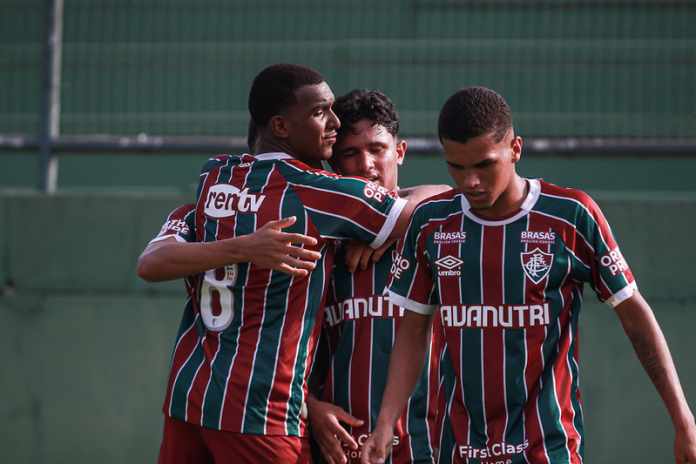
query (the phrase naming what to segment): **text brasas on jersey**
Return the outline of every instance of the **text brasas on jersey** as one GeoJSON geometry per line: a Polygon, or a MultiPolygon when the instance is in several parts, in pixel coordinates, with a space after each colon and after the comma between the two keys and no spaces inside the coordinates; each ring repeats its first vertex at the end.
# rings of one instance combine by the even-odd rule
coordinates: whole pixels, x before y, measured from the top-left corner
{"type": "Polygon", "coordinates": [[[463,328],[494,328],[498,327],[507,328],[522,328],[548,325],[550,320],[548,303],[541,304],[519,305],[504,304],[500,305],[440,305],[441,320],[444,327],[463,328]]]}
{"type": "Polygon", "coordinates": [[[247,213],[245,212],[257,213],[266,196],[261,194],[250,193],[248,187],[240,191],[237,187],[227,184],[216,184],[209,189],[206,199],[205,208],[205,214],[210,217],[215,218],[224,218],[233,216],[238,212],[247,213]]]}

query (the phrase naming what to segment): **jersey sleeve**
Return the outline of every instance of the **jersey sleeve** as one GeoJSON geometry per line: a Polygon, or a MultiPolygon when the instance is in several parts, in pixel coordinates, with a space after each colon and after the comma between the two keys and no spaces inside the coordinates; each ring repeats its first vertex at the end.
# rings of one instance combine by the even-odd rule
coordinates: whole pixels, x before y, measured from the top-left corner
{"type": "Polygon", "coordinates": [[[159,232],[149,243],[152,243],[173,237],[180,242],[191,242],[195,241],[195,208],[193,204],[187,204],[179,207],[170,212],[167,217],[159,232]]]}
{"type": "Polygon", "coordinates": [[[405,236],[400,241],[393,255],[388,292],[390,301],[412,311],[422,314],[429,315],[435,312],[437,305],[435,300],[434,283],[428,260],[425,251],[425,239],[423,232],[427,224],[427,220],[421,220],[421,215],[417,209],[412,218],[405,236]]]}
{"type": "Polygon", "coordinates": [[[616,241],[610,226],[598,205],[589,196],[585,195],[581,198],[577,216],[577,231],[581,236],[579,242],[586,246],[587,252],[592,255],[586,261],[589,266],[581,279],[589,282],[600,300],[609,304],[614,307],[633,295],[637,288],[633,274],[616,241]]]}
{"type": "Polygon", "coordinates": [[[406,202],[394,193],[375,183],[358,178],[342,177],[323,171],[307,171],[287,162],[289,170],[287,178],[291,187],[304,206],[312,222],[322,237],[336,239],[354,239],[368,243],[373,248],[379,248],[390,235],[406,202]]]}

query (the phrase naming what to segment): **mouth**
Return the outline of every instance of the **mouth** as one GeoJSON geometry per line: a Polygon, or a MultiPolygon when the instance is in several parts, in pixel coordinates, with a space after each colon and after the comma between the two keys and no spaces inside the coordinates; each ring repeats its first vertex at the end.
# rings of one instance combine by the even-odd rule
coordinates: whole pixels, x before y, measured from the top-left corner
{"type": "Polygon", "coordinates": [[[488,192],[484,191],[466,191],[464,193],[467,198],[473,200],[480,200],[486,197],[488,192]]]}
{"type": "Polygon", "coordinates": [[[323,137],[323,140],[331,144],[335,144],[337,140],[337,133],[335,132],[333,132],[328,134],[323,137]]]}

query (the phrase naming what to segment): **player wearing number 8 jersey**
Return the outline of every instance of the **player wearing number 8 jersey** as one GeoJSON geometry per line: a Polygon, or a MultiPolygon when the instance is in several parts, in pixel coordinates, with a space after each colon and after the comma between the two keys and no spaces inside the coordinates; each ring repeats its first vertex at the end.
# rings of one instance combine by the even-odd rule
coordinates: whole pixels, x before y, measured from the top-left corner
{"type": "Polygon", "coordinates": [[[409,309],[399,332],[390,365],[389,377],[376,431],[364,446],[363,462],[381,462],[388,449],[393,421],[416,377],[412,361],[425,347],[422,334],[432,318],[437,318],[445,333],[445,340],[457,382],[448,399],[444,438],[440,450],[440,462],[557,464],[582,462],[584,441],[578,377],[578,321],[584,283],[589,283],[600,299],[614,307],[639,356],[671,413],[677,435],[675,450],[679,463],[696,455],[696,429],[665,342],[650,308],[638,293],[634,278],[598,205],[585,193],[518,176],[514,170],[521,154],[522,139],[514,135],[509,108],[501,96],[486,88],[467,88],[450,97],[440,114],[439,129],[449,170],[459,190],[430,198],[418,206],[399,251],[405,264],[394,274],[389,289],[389,299],[409,309]]]}
{"type": "Polygon", "coordinates": [[[403,230],[417,198],[408,203],[364,180],[337,176],[320,169],[321,161],[329,158],[339,122],[331,109],[333,94],[323,78],[312,69],[291,65],[274,65],[262,71],[255,79],[249,98],[250,113],[257,128],[257,155],[221,156],[211,159],[202,169],[194,212],[188,217],[196,241],[207,243],[245,237],[282,218],[293,216],[297,220],[285,230],[314,238],[315,245],[307,246],[321,253],[315,269],[307,275],[287,275],[250,262],[218,267],[197,278],[191,299],[192,311],[187,312],[175,348],[164,408],[167,417],[159,462],[188,462],[184,456],[193,448],[205,450],[211,463],[234,458],[236,462],[309,462],[303,413],[308,369],[324,314],[320,309],[332,257],[332,241],[352,237],[378,247],[398,229],[403,230]],[[188,426],[186,444],[176,438],[184,425],[188,426]]]}

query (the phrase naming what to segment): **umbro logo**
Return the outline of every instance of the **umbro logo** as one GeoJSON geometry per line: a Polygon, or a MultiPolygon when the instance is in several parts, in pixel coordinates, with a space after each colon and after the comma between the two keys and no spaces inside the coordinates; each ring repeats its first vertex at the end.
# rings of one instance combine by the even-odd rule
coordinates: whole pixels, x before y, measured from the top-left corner
{"type": "Polygon", "coordinates": [[[447,255],[435,261],[435,264],[439,267],[438,274],[440,276],[446,277],[453,276],[460,276],[462,272],[457,269],[464,263],[461,259],[450,255],[447,255]]]}

